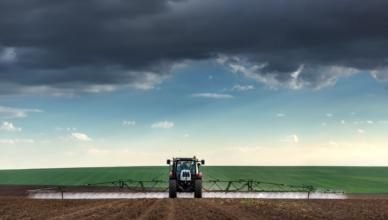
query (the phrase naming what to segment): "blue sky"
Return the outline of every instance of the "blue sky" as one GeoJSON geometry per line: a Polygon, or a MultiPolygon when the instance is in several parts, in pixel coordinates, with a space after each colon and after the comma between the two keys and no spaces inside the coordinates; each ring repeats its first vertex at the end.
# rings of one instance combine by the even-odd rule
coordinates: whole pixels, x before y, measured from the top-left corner
{"type": "Polygon", "coordinates": [[[332,85],[317,89],[293,87],[260,82],[232,69],[230,65],[223,64],[214,59],[205,61],[187,61],[173,69],[169,78],[146,89],[136,88],[122,88],[111,91],[87,92],[69,96],[63,95],[4,96],[0,98],[0,121],[2,125],[0,132],[0,169],[59,167],[164,165],[166,159],[179,156],[194,156],[206,159],[208,165],[306,165],[387,166],[388,162],[384,157],[388,152],[388,111],[388,101],[384,88],[388,83],[380,82],[367,73],[362,72],[335,78],[337,81],[332,85]]]}
{"type": "Polygon", "coordinates": [[[292,1],[178,0],[158,0],[136,1],[131,0],[97,1],[61,0],[54,1],[31,0],[27,1],[0,1],[0,169],[26,168],[164,165],[166,159],[178,156],[196,156],[207,160],[209,165],[270,165],[387,166],[388,90],[388,14],[384,9],[388,8],[388,1],[336,0],[319,1],[303,0],[292,1]]]}

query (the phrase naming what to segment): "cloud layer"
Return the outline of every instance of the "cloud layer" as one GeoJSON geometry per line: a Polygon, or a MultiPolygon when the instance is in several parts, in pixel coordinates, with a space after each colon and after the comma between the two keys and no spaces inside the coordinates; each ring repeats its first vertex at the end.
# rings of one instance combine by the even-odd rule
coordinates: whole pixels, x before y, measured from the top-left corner
{"type": "Polygon", "coordinates": [[[292,142],[297,143],[299,140],[297,136],[296,135],[292,135],[285,138],[286,139],[282,139],[279,141],[286,142],[292,142]]]}
{"type": "Polygon", "coordinates": [[[172,122],[165,121],[163,122],[159,122],[151,125],[151,128],[170,128],[174,126],[174,123],[172,122]]]}
{"type": "Polygon", "coordinates": [[[339,77],[351,75],[361,71],[367,71],[379,81],[388,81],[388,64],[386,52],[388,48],[388,30],[385,25],[388,21],[388,14],[385,10],[388,6],[388,2],[383,0],[370,1],[352,0],[335,1],[331,0],[317,2],[308,0],[292,1],[246,1],[222,0],[204,1],[196,0],[176,1],[160,0],[138,1],[93,1],[61,0],[53,2],[42,0],[21,1],[0,1],[0,71],[1,75],[0,95],[31,94],[72,95],[82,92],[92,92],[111,91],[125,87],[144,89],[151,89],[171,76],[170,70],[186,60],[196,60],[217,59],[221,63],[246,76],[274,87],[285,86],[292,88],[308,87],[315,89],[334,85],[339,77]]]}
{"type": "Polygon", "coordinates": [[[0,118],[10,118],[21,117],[25,117],[28,115],[25,113],[30,112],[43,112],[42,110],[36,109],[23,109],[15,108],[0,106],[0,118]]]}
{"type": "Polygon", "coordinates": [[[0,143],[3,144],[7,144],[22,143],[35,143],[35,141],[30,139],[0,139],[0,143]]]}
{"type": "Polygon", "coordinates": [[[1,126],[0,125],[0,130],[15,131],[20,131],[23,129],[15,127],[14,127],[12,123],[7,122],[3,122],[1,126]]]}
{"type": "Polygon", "coordinates": [[[90,141],[93,139],[90,139],[87,135],[79,133],[72,133],[72,137],[73,137],[79,140],[86,141],[90,141]]]}
{"type": "Polygon", "coordinates": [[[123,121],[123,126],[131,125],[135,125],[137,123],[134,121],[123,121]]]}
{"type": "Polygon", "coordinates": [[[237,92],[244,91],[254,89],[253,85],[247,85],[243,86],[238,85],[234,86],[234,87],[230,89],[225,89],[224,91],[228,92],[239,91],[237,92]]]}
{"type": "Polygon", "coordinates": [[[223,94],[207,93],[197,93],[199,94],[194,94],[191,96],[196,97],[200,97],[211,98],[222,99],[229,98],[233,98],[233,96],[228,94],[223,94]]]}

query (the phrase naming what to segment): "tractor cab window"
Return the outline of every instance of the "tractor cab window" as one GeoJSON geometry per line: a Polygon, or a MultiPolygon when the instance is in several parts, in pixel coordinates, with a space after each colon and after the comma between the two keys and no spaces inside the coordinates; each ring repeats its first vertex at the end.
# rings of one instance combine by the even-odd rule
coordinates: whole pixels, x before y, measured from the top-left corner
{"type": "Polygon", "coordinates": [[[178,161],[176,167],[177,173],[176,171],[177,176],[179,176],[182,170],[189,170],[193,176],[194,175],[196,174],[196,163],[193,161],[178,161]]]}

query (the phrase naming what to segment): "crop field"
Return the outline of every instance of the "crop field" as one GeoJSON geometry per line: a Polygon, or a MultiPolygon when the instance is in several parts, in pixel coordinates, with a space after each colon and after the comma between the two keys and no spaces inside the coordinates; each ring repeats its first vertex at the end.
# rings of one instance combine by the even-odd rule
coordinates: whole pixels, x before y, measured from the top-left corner
{"type": "MultiPolygon", "coordinates": [[[[304,184],[319,187],[343,190],[347,193],[388,193],[388,167],[277,167],[255,166],[203,166],[201,169],[204,175],[203,180],[210,180],[214,178],[225,180],[252,179],[265,182],[280,183],[296,185],[304,184]]],[[[168,180],[168,176],[169,170],[168,166],[159,166],[157,167],[113,167],[91,168],[75,168],[41,169],[9,170],[0,170],[0,184],[13,184],[18,185],[22,184],[35,185],[82,185],[90,183],[94,183],[107,182],[120,179],[147,180],[151,180],[162,174],[157,180],[168,180]]]]}

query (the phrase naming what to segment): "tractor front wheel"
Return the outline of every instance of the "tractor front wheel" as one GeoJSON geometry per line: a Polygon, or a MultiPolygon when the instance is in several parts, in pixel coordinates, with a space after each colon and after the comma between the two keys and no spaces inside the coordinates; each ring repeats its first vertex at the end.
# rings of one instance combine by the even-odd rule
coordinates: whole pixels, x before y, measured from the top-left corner
{"type": "Polygon", "coordinates": [[[176,198],[177,190],[177,181],[175,179],[171,179],[169,182],[169,198],[176,198]]]}
{"type": "Polygon", "coordinates": [[[202,198],[202,180],[200,179],[196,179],[195,182],[195,188],[194,197],[197,198],[202,198]]]}

